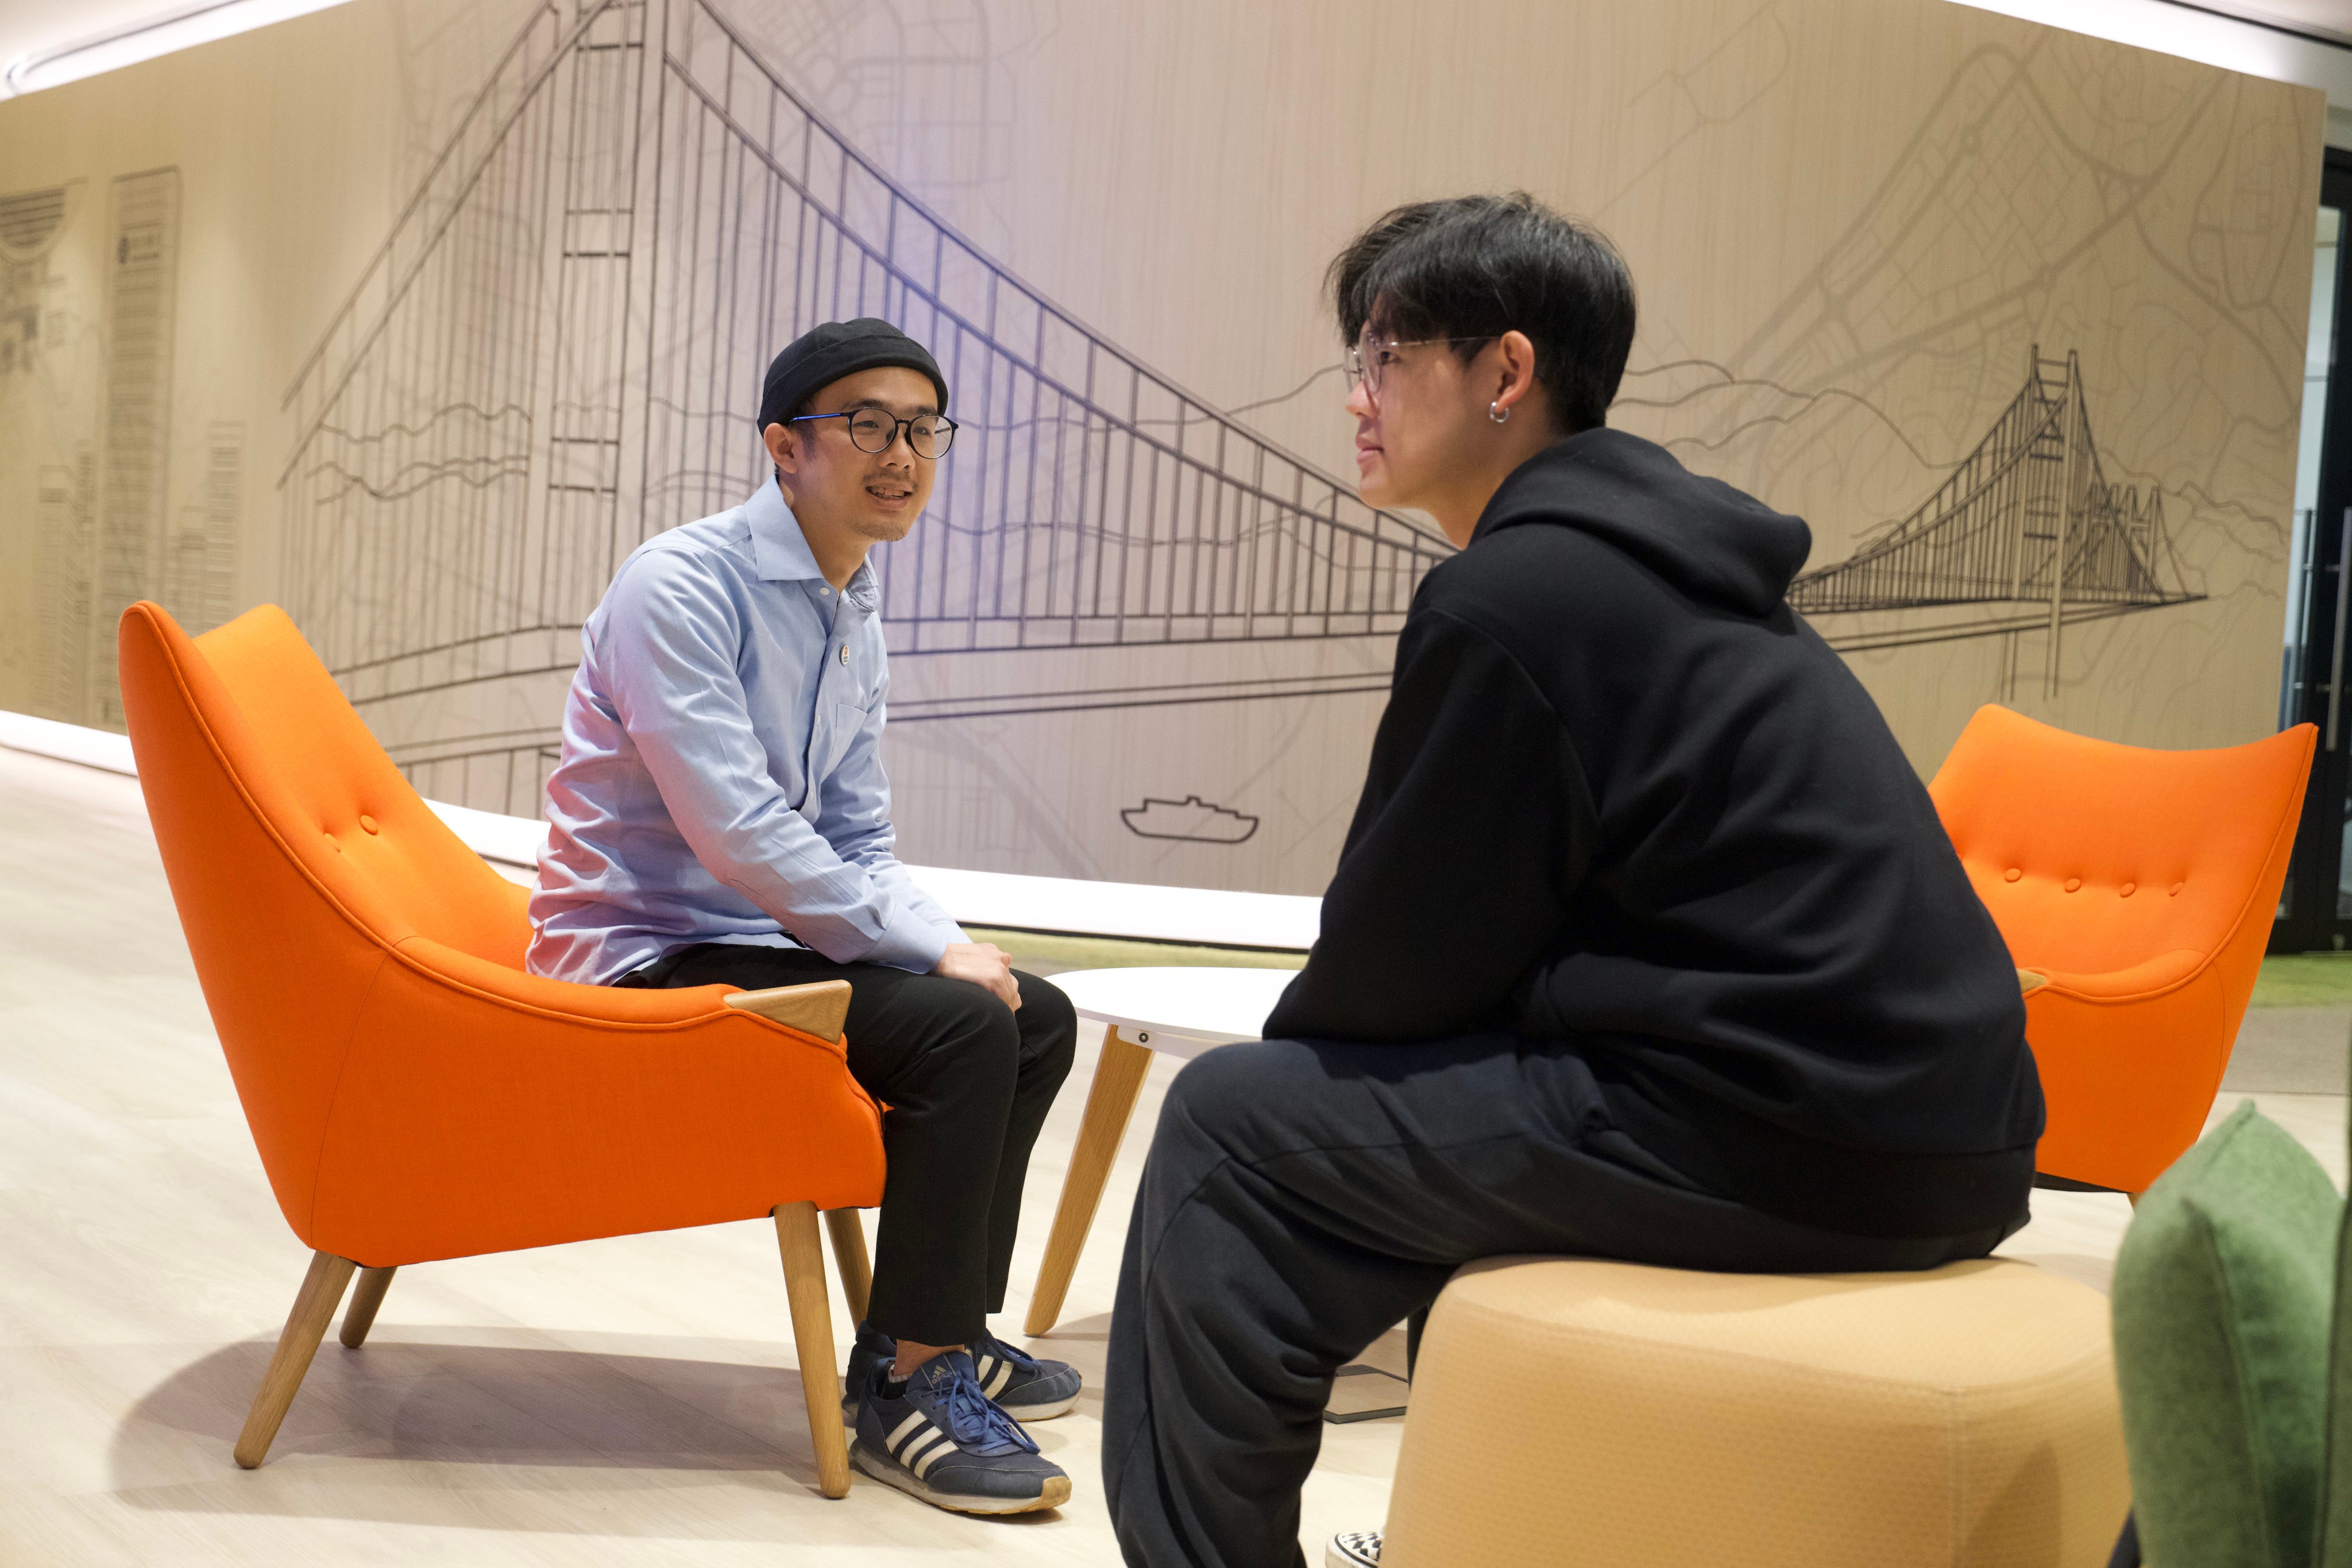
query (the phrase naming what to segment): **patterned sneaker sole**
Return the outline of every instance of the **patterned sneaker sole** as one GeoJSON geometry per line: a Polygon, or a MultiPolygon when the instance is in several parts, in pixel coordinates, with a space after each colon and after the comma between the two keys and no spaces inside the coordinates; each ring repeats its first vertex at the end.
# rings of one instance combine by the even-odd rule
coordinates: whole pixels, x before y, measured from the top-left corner
{"type": "Polygon", "coordinates": [[[887,1456],[877,1456],[861,1440],[851,1445],[851,1462],[869,1476],[924,1502],[946,1510],[990,1516],[1016,1514],[1055,1508],[1067,1501],[1073,1490],[1067,1476],[1048,1478],[1036,1499],[990,1499],[947,1493],[930,1488],[887,1456]]]}

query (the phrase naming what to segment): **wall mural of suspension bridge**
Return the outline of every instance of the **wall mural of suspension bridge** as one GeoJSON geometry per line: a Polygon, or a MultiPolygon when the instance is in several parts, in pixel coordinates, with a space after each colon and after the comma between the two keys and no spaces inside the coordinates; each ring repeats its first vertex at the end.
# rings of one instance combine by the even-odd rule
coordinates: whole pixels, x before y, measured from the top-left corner
{"type": "MultiPolygon", "coordinates": [[[[656,532],[742,500],[766,476],[748,413],[767,357],[815,321],[878,314],[930,344],[947,372],[962,433],[917,531],[877,553],[891,667],[889,761],[909,858],[982,868],[1296,891],[1319,890],[1339,846],[1414,586],[1451,549],[1423,524],[1363,506],[1352,486],[1121,349],[983,252],[863,153],[762,56],[794,28],[765,16],[748,32],[718,0],[541,0],[496,60],[284,393],[278,592],[396,761],[429,796],[537,816],[583,621],[626,553],[656,532]]],[[[1883,424],[1916,466],[1874,490],[1873,515],[1913,508],[1800,578],[1791,602],[1881,683],[1899,649],[2000,638],[2001,656],[1950,661],[1952,691],[1895,697],[1928,714],[2019,691],[2020,658],[2040,648],[2045,697],[2095,666],[2096,640],[2074,628],[2202,600],[2211,563],[2184,571],[2171,541],[2191,520],[2095,438],[2077,353],[2028,356],[2024,383],[1989,428],[1952,419],[1932,444],[1975,447],[1947,470],[1899,431],[1937,406],[1915,395],[1883,424]]],[[[1844,357],[1849,279],[1919,278],[1903,333],[2016,342],[2009,326],[1939,316],[1928,279],[1950,237],[1913,251],[1872,237],[1938,234],[1900,218],[1940,185],[1893,177],[1860,205],[1863,256],[1794,284],[1748,352],[1730,356],[1758,378],[1626,408],[1626,424],[1801,511],[1839,541],[1851,430],[1812,388],[1888,374],[1844,357]],[[1726,444],[1777,430],[1769,462],[1726,444]]],[[[2068,170],[2076,156],[2014,99],[1955,89],[1954,113],[2068,170]]],[[[2107,363],[2121,361],[2102,305],[2062,329],[2107,363]]],[[[1904,168],[1967,140],[1923,131],[1904,168]]],[[[2025,255],[2032,234],[1994,224],[1982,243],[2025,255]]],[[[1947,345],[1937,385],[1977,384],[1947,345]]],[[[1260,368],[1287,385],[1300,368],[1274,354],[1260,368]]]]}
{"type": "MultiPolygon", "coordinates": [[[[877,558],[893,668],[892,724],[1385,691],[1389,647],[1422,574],[1451,548],[1431,531],[1360,503],[1348,485],[1255,435],[1097,336],[983,256],[834,132],[704,0],[601,0],[541,7],[516,39],[285,397],[297,437],[280,478],[289,607],[395,758],[428,795],[537,816],[582,623],[626,553],[652,532],[739,502],[766,477],[748,412],[768,355],[819,321],[879,314],[929,344],[947,372],[962,433],[923,522],[877,558]]],[[[1169,792],[1147,777],[1128,792],[1130,805],[1169,792]]]]}
{"type": "Polygon", "coordinates": [[[1851,652],[2042,630],[2046,632],[2043,693],[2058,690],[2064,627],[2083,622],[2195,602],[2205,596],[2184,589],[2167,531],[2162,493],[2106,481],[2085,406],[2079,357],[2045,360],[2037,347],[2029,353],[2026,383],[1984,438],[1911,514],[1863,539],[1849,559],[1807,571],[1790,587],[1791,606],[1821,622],[1832,646],[1851,652]],[[1855,627],[1844,617],[1867,616],[1876,624],[1855,627]],[[1913,612],[1890,618],[1872,612],[1913,612]]]}

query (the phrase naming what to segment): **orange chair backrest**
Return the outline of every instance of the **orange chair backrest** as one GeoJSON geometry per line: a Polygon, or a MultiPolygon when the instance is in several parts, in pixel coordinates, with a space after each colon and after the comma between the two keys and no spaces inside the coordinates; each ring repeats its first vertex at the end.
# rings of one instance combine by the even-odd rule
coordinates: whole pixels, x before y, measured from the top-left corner
{"type": "Polygon", "coordinates": [[[2307,723],[2238,748],[2189,751],[2148,750],[2081,737],[1990,704],[1976,713],[1929,787],[1937,808],[1971,879],[2021,966],[2089,974],[2125,971],[2169,955],[2183,979],[2210,959],[2224,961],[2250,995],[2291,852],[2315,732],[2307,723]]]}
{"type": "Polygon", "coordinates": [[[157,605],[142,602],[126,612],[119,629],[120,675],[131,738],[161,853],[204,991],[276,1195],[299,1234],[348,1030],[373,975],[401,940],[422,934],[487,961],[519,969],[529,937],[525,891],[497,875],[437,818],[400,774],[283,612],[265,605],[193,640],[157,605]]]}

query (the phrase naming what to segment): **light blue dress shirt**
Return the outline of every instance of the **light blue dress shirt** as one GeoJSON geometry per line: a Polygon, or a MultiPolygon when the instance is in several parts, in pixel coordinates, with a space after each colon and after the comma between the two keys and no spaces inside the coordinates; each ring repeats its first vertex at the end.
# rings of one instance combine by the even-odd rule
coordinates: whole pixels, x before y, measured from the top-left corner
{"type": "Polygon", "coordinates": [[[877,586],[869,563],[838,594],[824,580],[773,478],[745,504],[650,539],[626,560],[583,629],[583,658],[567,696],[561,759],[548,784],[549,834],[529,909],[534,932],[526,964],[533,973],[588,984],[608,984],[677,946],[709,942],[809,948],[837,963],[866,962],[926,973],[963,933],[897,861],[887,781],[878,752],[887,681],[877,586]]]}

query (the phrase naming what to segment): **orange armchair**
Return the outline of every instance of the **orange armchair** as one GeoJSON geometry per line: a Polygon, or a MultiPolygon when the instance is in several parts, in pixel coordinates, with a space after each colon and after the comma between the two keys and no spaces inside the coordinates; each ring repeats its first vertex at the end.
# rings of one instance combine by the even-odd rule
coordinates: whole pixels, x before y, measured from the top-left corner
{"type": "Polygon", "coordinates": [[[777,1232],[823,1490],[843,1496],[849,1480],[816,1214],[828,1212],[841,1277],[858,1317],[868,1277],[856,1209],[878,1204],[885,1173],[877,1106],[849,1077],[839,1036],[848,989],[840,982],[750,994],[718,986],[657,992],[568,984],[525,973],[526,896],[467,849],[404,780],[281,610],[266,605],[193,641],[152,603],[128,610],[119,627],[121,684],[142,787],[201,984],[266,1172],[286,1221],[315,1255],[235,1452],[247,1468],[263,1458],[350,1279],[361,1271],[341,1342],[361,1345],[396,1268],[432,1260],[772,1215],[777,1232]]]}
{"type": "Polygon", "coordinates": [[[2212,1104],[2260,966],[2294,841],[2316,731],[2306,723],[2243,747],[2190,752],[2151,751],[2082,738],[1990,704],[1978,710],[1930,786],[1931,796],[1974,886],[2028,979],[2028,1032],[2049,1108],[2036,1167],[2053,1184],[2139,1193],[2197,1139],[2212,1104]]]}

